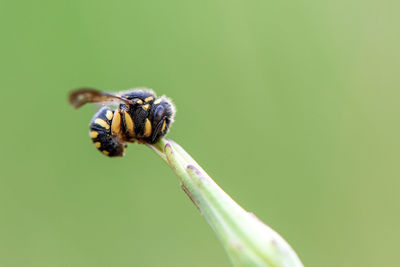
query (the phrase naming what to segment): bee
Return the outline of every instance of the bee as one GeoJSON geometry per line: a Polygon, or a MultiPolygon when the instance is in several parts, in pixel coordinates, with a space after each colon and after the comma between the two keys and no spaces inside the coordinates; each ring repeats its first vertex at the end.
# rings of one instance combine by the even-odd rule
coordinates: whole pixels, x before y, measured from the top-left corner
{"type": "Polygon", "coordinates": [[[126,143],[133,143],[133,142],[154,144],[167,133],[174,120],[175,108],[171,100],[164,96],[158,97],[151,89],[134,89],[121,92],[117,94],[113,94],[99,91],[94,89],[84,88],[70,92],[69,96],[69,101],[72,106],[77,109],[87,103],[101,103],[105,104],[93,117],[89,126],[90,130],[89,135],[96,148],[105,155],[111,157],[124,156],[125,153],[126,143]],[[110,104],[118,107],[114,110],[109,107],[110,104]]]}

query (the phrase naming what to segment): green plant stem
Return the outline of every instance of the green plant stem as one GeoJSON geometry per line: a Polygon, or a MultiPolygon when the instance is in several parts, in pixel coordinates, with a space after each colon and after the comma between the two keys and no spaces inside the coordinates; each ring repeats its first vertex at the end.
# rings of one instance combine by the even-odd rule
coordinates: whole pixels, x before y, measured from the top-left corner
{"type": "Polygon", "coordinates": [[[197,207],[213,229],[227,252],[232,263],[236,266],[267,266],[271,267],[296,266],[303,266],[295,252],[282,237],[256,217],[255,215],[246,211],[240,206],[213,181],[208,175],[183,148],[173,141],[168,139],[162,139],[154,145],[149,145],[160,157],[164,159],[177,175],[181,183],[181,187],[197,207]]]}

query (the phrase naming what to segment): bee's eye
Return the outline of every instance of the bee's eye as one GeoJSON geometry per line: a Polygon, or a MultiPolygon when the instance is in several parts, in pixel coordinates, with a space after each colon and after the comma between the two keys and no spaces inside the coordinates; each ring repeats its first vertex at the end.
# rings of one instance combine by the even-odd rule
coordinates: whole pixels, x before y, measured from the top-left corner
{"type": "Polygon", "coordinates": [[[165,110],[165,109],[162,105],[158,105],[155,110],[154,115],[154,121],[161,121],[164,116],[165,110]]]}

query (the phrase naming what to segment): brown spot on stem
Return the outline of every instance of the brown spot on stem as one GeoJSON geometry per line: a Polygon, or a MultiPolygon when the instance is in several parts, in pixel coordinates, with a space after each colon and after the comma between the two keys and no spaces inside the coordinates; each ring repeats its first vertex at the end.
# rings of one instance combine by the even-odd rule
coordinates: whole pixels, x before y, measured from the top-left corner
{"type": "Polygon", "coordinates": [[[202,213],[200,208],[197,202],[196,202],[191,194],[182,182],[181,183],[180,185],[182,189],[186,194],[189,198],[195,205],[200,212],[201,213],[202,213]]]}
{"type": "Polygon", "coordinates": [[[187,165],[187,168],[193,170],[194,170],[197,175],[201,176],[202,174],[195,166],[191,165],[187,165]]]}
{"type": "Polygon", "coordinates": [[[167,143],[164,148],[164,152],[165,151],[167,147],[171,150],[171,154],[173,154],[172,148],[170,144],[168,143],[167,143]]]}

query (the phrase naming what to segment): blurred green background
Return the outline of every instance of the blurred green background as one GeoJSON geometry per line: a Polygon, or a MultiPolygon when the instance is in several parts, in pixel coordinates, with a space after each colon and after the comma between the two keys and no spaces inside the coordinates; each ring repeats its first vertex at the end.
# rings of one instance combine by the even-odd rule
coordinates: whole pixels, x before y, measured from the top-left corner
{"type": "Polygon", "coordinates": [[[88,85],[108,92],[146,85],[174,99],[179,111],[169,136],[183,146],[236,201],[274,228],[293,246],[306,266],[398,266],[400,227],[400,155],[399,96],[400,1],[319,1],[315,0],[283,1],[97,1],[81,0],[59,1],[21,1],[1,0],[0,5],[0,74],[2,123],[0,165],[0,266],[11,267],[18,266],[230,266],[228,259],[209,226],[179,187],[178,180],[166,164],[145,146],[130,145],[124,158],[110,159],[97,152],[88,136],[88,124],[96,109],[91,105],[76,111],[67,105],[66,95],[72,89],[88,85]]]}

